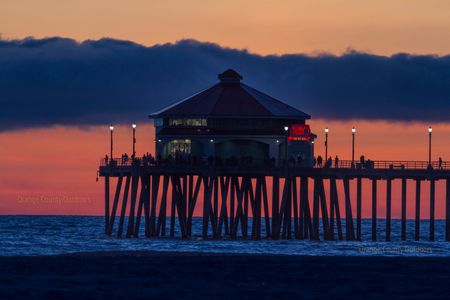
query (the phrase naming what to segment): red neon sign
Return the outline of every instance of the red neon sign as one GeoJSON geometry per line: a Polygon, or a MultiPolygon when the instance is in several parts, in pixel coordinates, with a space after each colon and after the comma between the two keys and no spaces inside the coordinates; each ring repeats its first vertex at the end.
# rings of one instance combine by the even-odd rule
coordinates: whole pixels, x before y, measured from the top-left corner
{"type": "Polygon", "coordinates": [[[311,131],[309,125],[301,124],[292,124],[290,127],[289,136],[289,140],[291,140],[310,141],[312,136],[311,131]]]}

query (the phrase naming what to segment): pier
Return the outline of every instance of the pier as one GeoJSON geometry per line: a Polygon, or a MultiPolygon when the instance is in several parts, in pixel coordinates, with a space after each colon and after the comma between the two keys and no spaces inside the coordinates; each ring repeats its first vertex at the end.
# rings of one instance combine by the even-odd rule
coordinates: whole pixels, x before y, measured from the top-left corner
{"type": "Polygon", "coordinates": [[[249,165],[234,165],[150,164],[140,157],[124,161],[120,159],[102,160],[98,174],[104,178],[105,192],[105,234],[120,237],[135,238],[139,236],[140,226],[143,226],[146,238],[175,237],[177,232],[183,240],[195,236],[213,239],[272,239],[349,240],[361,240],[362,206],[371,208],[371,220],[372,240],[377,241],[377,220],[385,219],[385,241],[391,241],[392,183],[401,181],[401,240],[407,240],[406,215],[406,203],[415,203],[415,215],[414,240],[420,240],[421,221],[420,206],[427,200],[430,208],[428,240],[435,241],[435,186],[437,181],[445,181],[445,240],[450,242],[450,162],[404,161],[373,161],[369,168],[341,160],[337,166],[311,167],[306,168],[288,164],[279,166],[259,164],[249,165]],[[201,211],[202,232],[193,232],[193,213],[201,211]],[[363,195],[362,179],[371,181],[371,194],[363,195]],[[386,201],[385,216],[377,212],[377,203],[382,198],[386,201]],[[380,182],[386,183],[386,196],[381,197],[376,188],[380,182]],[[351,183],[356,183],[356,207],[352,207],[351,183]],[[429,185],[429,197],[422,200],[420,191],[425,185],[429,185]],[[415,181],[415,194],[408,190],[407,181],[415,181]],[[311,186],[313,197],[309,196],[311,186]],[[407,201],[415,198],[415,202],[407,201]]]}
{"type": "Polygon", "coordinates": [[[377,241],[377,221],[385,217],[385,240],[390,242],[392,229],[392,184],[401,181],[401,240],[407,240],[407,199],[414,196],[408,189],[408,181],[415,181],[415,240],[420,240],[421,220],[420,208],[426,200],[429,204],[429,240],[435,240],[436,181],[446,181],[446,226],[445,239],[450,241],[450,162],[432,161],[431,148],[432,127],[428,127],[428,161],[371,161],[361,156],[359,161],[355,161],[355,140],[356,128],[352,127],[352,161],[328,157],[328,128],[325,128],[325,157],[314,156],[314,144],[317,136],[306,122],[312,117],[304,112],[243,83],[243,78],[236,70],[229,69],[218,75],[218,82],[209,88],[150,114],[155,130],[155,156],[136,157],[135,138],[136,124],[132,125],[133,135],[132,154],[130,158],[126,155],[119,159],[113,156],[113,134],[114,126],[110,126],[110,155],[101,160],[99,174],[105,181],[105,234],[120,237],[139,237],[141,223],[146,237],[173,237],[190,238],[196,236],[215,239],[223,238],[341,240],[362,240],[362,207],[371,207],[371,240],[377,241]],[[381,183],[386,185],[386,208],[384,217],[376,208],[381,198],[377,187],[381,183]],[[202,219],[201,232],[194,232],[194,213],[202,219]],[[421,188],[429,185],[429,197],[421,200],[421,188]],[[370,195],[363,194],[363,181],[370,181],[370,195]],[[356,184],[356,193],[352,189],[356,184]]]}

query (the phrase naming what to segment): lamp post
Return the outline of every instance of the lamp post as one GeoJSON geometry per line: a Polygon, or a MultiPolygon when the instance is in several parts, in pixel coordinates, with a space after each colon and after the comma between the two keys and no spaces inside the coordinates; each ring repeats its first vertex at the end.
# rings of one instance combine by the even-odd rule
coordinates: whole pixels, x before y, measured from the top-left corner
{"type": "Polygon", "coordinates": [[[135,149],[136,140],[135,136],[136,128],[136,124],[134,123],[132,124],[133,132],[133,146],[132,157],[134,160],[136,152],[135,149]]]}
{"type": "Polygon", "coordinates": [[[428,129],[429,136],[429,140],[428,159],[429,165],[431,168],[431,153],[432,137],[432,128],[430,125],[428,129]]]}
{"type": "Polygon", "coordinates": [[[285,160],[287,166],[288,156],[288,132],[289,128],[288,126],[284,126],[285,136],[285,160]]]}
{"type": "Polygon", "coordinates": [[[355,134],[356,130],[354,126],[352,129],[352,162],[351,164],[352,168],[355,166],[354,161],[354,154],[355,150],[354,152],[355,142],[355,134]]]}
{"type": "Polygon", "coordinates": [[[328,134],[329,130],[327,126],[325,129],[325,158],[326,162],[328,158],[328,134]]]}
{"type": "Polygon", "coordinates": [[[114,126],[112,125],[111,124],[109,128],[110,130],[110,160],[114,159],[113,158],[113,134],[114,126]]]}

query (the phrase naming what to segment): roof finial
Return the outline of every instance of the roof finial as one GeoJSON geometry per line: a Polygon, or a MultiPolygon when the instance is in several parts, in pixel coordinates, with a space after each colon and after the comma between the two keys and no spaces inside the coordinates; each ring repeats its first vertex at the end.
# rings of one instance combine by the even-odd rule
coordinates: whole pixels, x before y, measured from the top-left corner
{"type": "Polygon", "coordinates": [[[241,75],[234,70],[233,69],[229,69],[224,72],[218,75],[218,77],[222,84],[223,83],[239,83],[243,78],[241,75]]]}

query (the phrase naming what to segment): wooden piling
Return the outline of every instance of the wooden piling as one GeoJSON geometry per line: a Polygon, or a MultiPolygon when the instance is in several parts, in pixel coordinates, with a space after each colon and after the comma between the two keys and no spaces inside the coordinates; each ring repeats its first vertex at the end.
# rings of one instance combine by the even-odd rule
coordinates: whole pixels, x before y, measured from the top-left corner
{"type": "Polygon", "coordinates": [[[430,241],[434,241],[435,237],[435,180],[436,179],[432,178],[430,180],[430,241]]]}
{"type": "Polygon", "coordinates": [[[160,210],[157,225],[157,235],[161,236],[165,236],[166,234],[166,219],[167,201],[167,197],[169,182],[169,177],[168,175],[164,175],[163,180],[163,187],[161,201],[160,210]]]}
{"type": "Polygon", "coordinates": [[[312,239],[317,240],[319,239],[319,189],[320,189],[319,184],[319,180],[316,176],[314,179],[313,201],[313,232],[312,239]]]}
{"type": "MultiPolygon", "coordinates": [[[[176,188],[172,180],[171,184],[172,194],[171,204],[170,221],[170,237],[174,237],[175,231],[175,217],[176,211],[175,206],[176,188]]],[[[173,177],[174,176],[170,176],[169,179],[172,179],[173,177]]]]}
{"type": "Polygon", "coordinates": [[[277,233],[277,228],[279,220],[278,221],[279,201],[279,177],[275,175],[272,178],[273,183],[272,184],[272,235],[272,239],[278,239],[279,237],[277,233]]]}
{"type": "Polygon", "coordinates": [[[123,195],[122,204],[121,213],[119,221],[118,234],[117,233],[118,238],[122,238],[122,234],[124,222],[126,212],[127,202],[129,191],[130,181],[131,177],[129,174],[126,178],[125,188],[124,191],[123,195]]]}
{"type": "Polygon", "coordinates": [[[358,177],[357,180],[357,204],[356,202],[357,208],[357,229],[356,240],[361,241],[361,229],[362,209],[362,181],[361,177],[358,177]]]}
{"type": "Polygon", "coordinates": [[[345,202],[346,222],[346,240],[353,240],[355,239],[353,222],[351,205],[350,190],[349,178],[344,178],[344,184],[345,202]]]}
{"type": "Polygon", "coordinates": [[[135,214],[135,210],[137,194],[139,182],[139,176],[137,175],[132,175],[131,191],[130,202],[130,208],[129,212],[128,225],[126,237],[128,238],[133,236],[134,230],[135,214]]]}
{"type": "Polygon", "coordinates": [[[416,198],[415,217],[415,240],[418,241],[419,241],[420,237],[420,201],[421,185],[421,181],[420,179],[416,179],[416,198]]]}
{"type": "MultiPolygon", "coordinates": [[[[117,185],[116,186],[116,190],[113,202],[113,205],[109,222],[108,223],[108,227],[106,233],[107,235],[111,235],[112,233],[115,220],[118,203],[119,201],[121,188],[122,184],[123,176],[119,176],[118,179],[117,185]]],[[[108,197],[109,199],[109,194],[108,197]]]]}
{"type": "MultiPolygon", "coordinates": [[[[152,176],[151,189],[151,193],[150,224],[149,228],[150,234],[152,236],[156,234],[156,212],[157,200],[158,196],[160,179],[160,174],[152,176]]],[[[149,187],[150,186],[150,182],[148,182],[149,187]]]]}
{"type": "Polygon", "coordinates": [[[392,188],[392,179],[387,177],[386,182],[386,241],[390,241],[391,239],[391,208],[392,188]]]}
{"type": "MultiPolygon", "coordinates": [[[[147,237],[151,237],[150,220],[150,193],[151,191],[150,184],[152,176],[149,175],[145,175],[145,185],[144,206],[145,226],[145,236],[147,237]]],[[[159,186],[155,188],[159,188],[159,186]]]]}
{"type": "Polygon", "coordinates": [[[310,238],[312,233],[312,228],[310,210],[308,195],[308,177],[302,176],[300,179],[300,205],[299,226],[299,230],[301,234],[301,238],[304,239],[310,238]]]}
{"type": "Polygon", "coordinates": [[[372,241],[376,241],[377,237],[377,180],[378,179],[374,178],[372,180],[372,241]]]}
{"type": "Polygon", "coordinates": [[[109,176],[105,176],[105,234],[109,234],[108,233],[110,218],[110,178],[109,176]]]}
{"type": "Polygon", "coordinates": [[[330,229],[329,238],[334,241],[334,235],[335,231],[334,227],[335,219],[335,213],[336,215],[336,223],[338,234],[338,239],[342,241],[342,230],[340,216],[338,198],[336,182],[336,178],[332,177],[330,180],[330,219],[329,223],[330,229]]]}
{"type": "Polygon", "coordinates": [[[319,178],[319,187],[320,207],[322,219],[322,223],[323,233],[324,240],[330,240],[329,224],[328,213],[327,205],[326,200],[326,196],[324,186],[323,178],[319,178]]]}
{"type": "Polygon", "coordinates": [[[450,178],[447,178],[446,181],[446,222],[445,220],[446,225],[445,236],[446,241],[450,241],[450,178]]]}
{"type": "Polygon", "coordinates": [[[136,216],[136,218],[133,231],[131,235],[132,236],[137,238],[139,236],[139,232],[141,220],[142,213],[144,205],[145,189],[146,189],[144,180],[144,176],[141,176],[141,189],[139,194],[140,194],[138,202],[138,206],[136,216]]]}
{"type": "Polygon", "coordinates": [[[402,189],[401,208],[401,239],[402,241],[406,240],[406,205],[407,197],[406,199],[407,193],[407,183],[406,178],[402,178],[402,189]]]}
{"type": "Polygon", "coordinates": [[[267,179],[265,176],[263,179],[263,184],[262,188],[263,196],[264,209],[265,223],[266,236],[267,238],[271,237],[271,228],[269,210],[269,206],[267,189],[267,185],[266,181],[267,179]]]}
{"type": "Polygon", "coordinates": [[[292,197],[293,207],[292,207],[294,214],[294,235],[295,239],[299,239],[300,237],[299,225],[298,222],[299,222],[298,217],[299,212],[298,209],[298,203],[297,184],[297,177],[293,177],[291,186],[292,190],[292,197]]]}
{"type": "Polygon", "coordinates": [[[228,218],[227,203],[230,180],[230,177],[228,176],[227,175],[225,179],[222,175],[220,178],[220,182],[221,196],[222,202],[220,215],[219,222],[219,226],[218,231],[219,237],[221,236],[222,228],[223,225],[225,228],[225,235],[229,235],[228,218]]]}

